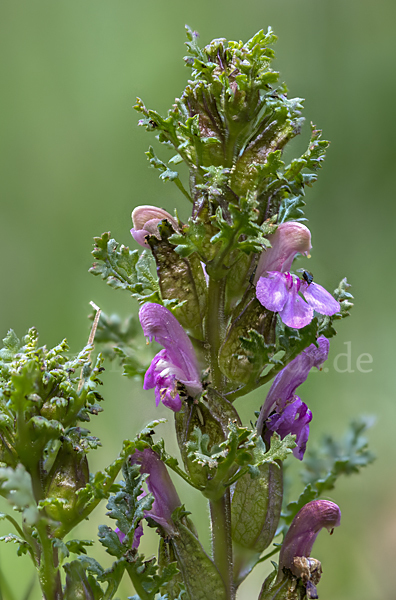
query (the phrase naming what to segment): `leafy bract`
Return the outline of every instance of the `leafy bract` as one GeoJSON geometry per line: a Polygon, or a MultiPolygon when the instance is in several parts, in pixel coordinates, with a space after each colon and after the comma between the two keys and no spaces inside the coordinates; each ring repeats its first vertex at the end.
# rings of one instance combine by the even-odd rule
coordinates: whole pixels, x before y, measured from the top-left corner
{"type": "Polygon", "coordinates": [[[120,246],[115,240],[110,237],[110,231],[99,237],[94,238],[95,246],[92,253],[96,261],[91,268],[90,272],[95,275],[99,275],[105,280],[107,284],[116,289],[126,289],[136,298],[141,302],[149,301],[162,304],[158,280],[155,274],[155,266],[153,258],[150,252],[145,250],[140,256],[137,250],[132,251],[127,247],[123,245],[120,246]]]}
{"type": "Polygon", "coordinates": [[[305,504],[319,497],[324,493],[333,489],[338,478],[342,475],[349,475],[359,472],[361,468],[371,464],[375,458],[368,448],[368,444],[365,434],[367,430],[373,423],[373,419],[361,417],[351,423],[343,439],[337,441],[331,436],[324,437],[320,446],[316,449],[309,449],[303,463],[302,479],[307,485],[297,501],[288,504],[283,514],[284,522],[289,525],[296,514],[305,504]]]}

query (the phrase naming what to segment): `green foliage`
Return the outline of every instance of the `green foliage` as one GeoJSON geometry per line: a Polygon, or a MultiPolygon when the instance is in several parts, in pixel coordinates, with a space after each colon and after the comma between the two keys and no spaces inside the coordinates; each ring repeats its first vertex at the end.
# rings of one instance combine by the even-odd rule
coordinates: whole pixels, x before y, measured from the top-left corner
{"type": "Polygon", "coordinates": [[[278,205],[278,224],[290,220],[296,221],[305,220],[302,208],[305,204],[304,198],[305,192],[305,186],[310,186],[316,181],[317,177],[316,173],[310,174],[302,173],[303,168],[312,171],[318,170],[322,165],[329,142],[320,139],[322,132],[311,123],[311,137],[307,151],[299,158],[293,160],[286,168],[281,160],[277,165],[276,173],[271,173],[273,179],[267,183],[266,190],[274,195],[274,206],[278,205]]]}
{"type": "Polygon", "coordinates": [[[173,538],[171,542],[187,591],[191,600],[206,600],[210,598],[214,600],[225,600],[228,598],[224,583],[216,566],[213,561],[206,553],[196,536],[183,522],[183,520],[177,517],[177,513],[182,516],[185,512],[179,510],[172,515],[177,533],[173,538]]]}
{"type": "MultiPolygon", "coordinates": [[[[117,459],[102,471],[90,475],[86,454],[101,443],[79,424],[89,420],[101,410],[99,403],[103,398],[97,390],[103,360],[100,354],[95,360],[91,361],[92,345],[87,345],[76,357],[68,358],[66,341],[49,350],[45,347],[39,347],[37,333],[33,328],[21,342],[11,330],[0,353],[0,405],[1,425],[0,448],[2,465],[0,469],[0,493],[13,505],[13,509],[22,514],[23,530],[10,515],[1,515],[12,523],[18,533],[3,537],[3,541],[12,541],[19,544],[18,555],[28,552],[40,567],[40,580],[43,587],[55,585],[55,574],[49,581],[47,573],[56,573],[56,565],[47,562],[55,559],[60,563],[71,553],[86,555],[86,547],[93,544],[88,540],[75,540],[63,541],[64,536],[91,513],[101,500],[120,490],[115,480],[122,466],[135,447],[135,442],[126,440],[117,459]]],[[[66,576],[65,598],[113,598],[125,567],[123,555],[106,571],[88,557],[82,556],[65,566],[66,576]],[[103,593],[102,584],[107,584],[107,591],[103,593]]],[[[126,342],[131,332],[131,328],[124,332],[115,326],[112,330],[113,338],[117,335],[126,342]]],[[[144,439],[157,423],[152,423],[137,439],[144,439]]],[[[141,519],[143,508],[135,519],[141,519]]],[[[45,594],[53,594],[47,587],[45,594]]]]}
{"type": "Polygon", "coordinates": [[[28,551],[32,552],[30,545],[25,540],[18,536],[14,534],[11,533],[0,537],[0,541],[2,541],[6,543],[10,543],[11,542],[15,544],[18,544],[17,555],[21,556],[25,555],[28,551]]]}
{"type": "Polygon", "coordinates": [[[227,207],[229,214],[228,221],[223,216],[223,212],[219,206],[216,212],[216,225],[219,229],[218,233],[212,237],[211,242],[221,241],[224,248],[230,247],[234,250],[240,250],[246,253],[255,252],[260,252],[271,245],[264,236],[271,232],[271,228],[260,226],[257,222],[256,202],[250,201],[244,198],[240,198],[238,205],[230,202],[227,207]]]}
{"type": "Polygon", "coordinates": [[[343,439],[339,441],[334,440],[332,436],[325,436],[321,445],[316,449],[309,449],[303,463],[302,479],[307,485],[297,501],[289,503],[283,515],[285,524],[289,525],[296,514],[305,504],[319,497],[324,493],[333,489],[338,478],[342,475],[350,475],[354,473],[359,473],[361,468],[366,466],[374,461],[375,457],[368,449],[368,444],[365,434],[367,430],[372,424],[372,419],[361,418],[351,423],[343,439]]]}
{"type": "Polygon", "coordinates": [[[210,474],[209,480],[203,493],[210,498],[224,495],[224,489],[234,483],[244,475],[249,472],[253,478],[260,475],[259,467],[266,464],[273,464],[279,467],[278,461],[283,461],[296,445],[293,436],[289,434],[282,441],[276,433],[272,435],[270,450],[266,449],[262,439],[255,430],[240,426],[230,420],[228,427],[230,433],[224,442],[210,446],[211,440],[207,434],[203,434],[199,428],[195,428],[192,438],[187,444],[188,453],[190,458],[200,465],[208,467],[210,474]]]}
{"type": "Polygon", "coordinates": [[[306,327],[299,329],[288,328],[278,317],[276,324],[275,336],[276,344],[269,344],[265,341],[265,337],[257,331],[249,327],[245,335],[240,337],[239,354],[234,357],[242,363],[241,369],[245,370],[249,377],[245,380],[241,379],[246,385],[238,388],[235,392],[231,392],[226,396],[231,401],[268,382],[299,354],[312,343],[316,343],[319,329],[318,319],[315,317],[306,327]],[[241,359],[245,360],[244,365],[241,359]]]}
{"type": "Polygon", "coordinates": [[[39,518],[39,514],[33,492],[32,481],[29,473],[25,470],[24,466],[20,464],[16,469],[0,467],[0,494],[8,500],[12,504],[14,509],[22,513],[23,518],[30,527],[35,524],[39,518]]]}
{"type": "Polygon", "coordinates": [[[126,289],[140,302],[154,302],[162,304],[160,290],[158,280],[155,274],[155,265],[151,252],[144,250],[140,256],[137,250],[132,251],[127,247],[123,245],[120,246],[114,239],[110,238],[110,231],[99,237],[94,238],[95,244],[92,254],[96,260],[90,270],[93,275],[100,275],[107,284],[116,289],[126,289]]]}
{"type": "Polygon", "coordinates": [[[184,258],[189,257],[192,253],[197,253],[199,257],[203,262],[208,263],[214,256],[218,250],[220,245],[212,243],[212,239],[219,231],[215,225],[214,220],[209,218],[208,214],[204,213],[203,218],[189,218],[188,223],[184,225],[181,232],[173,234],[168,240],[175,245],[175,252],[184,258]]]}
{"type": "Polygon", "coordinates": [[[269,546],[275,534],[281,513],[283,489],[283,470],[277,465],[266,463],[257,468],[259,472],[257,477],[253,477],[248,473],[238,480],[234,489],[231,506],[232,534],[234,542],[247,549],[260,553],[269,546]]]}
{"type": "MultiPolygon", "coordinates": [[[[146,108],[139,98],[135,107],[144,117],[138,122],[150,132],[156,132],[159,142],[177,151],[167,165],[157,157],[151,147],[147,154],[152,165],[160,170],[162,179],[175,181],[185,196],[194,200],[199,196],[206,197],[214,206],[222,209],[222,219],[229,221],[228,207],[230,203],[241,203],[241,198],[253,199],[258,205],[250,210],[249,229],[253,238],[244,245],[246,252],[257,237],[257,226],[270,217],[275,217],[279,210],[279,222],[302,218],[304,187],[316,181],[316,175],[303,173],[304,169],[314,171],[321,165],[328,142],[320,140],[321,132],[312,125],[312,136],[307,150],[300,158],[293,160],[286,168],[281,159],[282,149],[288,141],[300,132],[303,120],[301,116],[302,102],[299,98],[289,100],[286,87],[277,83],[279,74],[270,67],[275,54],[270,46],[277,40],[271,30],[259,32],[246,43],[218,39],[202,49],[198,46],[196,33],[187,27],[187,47],[190,55],[185,59],[187,66],[192,68],[191,80],[166,117],[146,108]],[[183,187],[177,173],[170,166],[184,160],[190,171],[190,195],[183,187]]],[[[189,252],[191,248],[182,250],[179,246],[178,252],[189,252]]]]}
{"type": "Polygon", "coordinates": [[[107,548],[107,552],[119,558],[123,555],[126,550],[132,546],[136,529],[147,511],[151,509],[154,499],[151,494],[147,494],[139,499],[139,497],[142,493],[142,485],[147,476],[145,475],[140,475],[140,469],[139,465],[130,465],[127,461],[123,466],[124,481],[120,483],[120,489],[114,494],[110,496],[107,506],[108,511],[107,514],[110,518],[116,520],[116,524],[120,531],[126,536],[122,544],[121,544],[117,535],[109,528],[101,527],[99,534],[100,542],[107,548]]]}
{"type": "Polygon", "coordinates": [[[179,189],[188,200],[192,202],[191,197],[185,189],[180,179],[177,171],[172,170],[169,166],[170,163],[172,165],[177,164],[183,160],[178,153],[169,160],[167,165],[157,157],[152,146],[150,146],[148,152],[147,150],[146,155],[152,167],[158,169],[160,172],[160,179],[165,182],[170,181],[174,182],[179,189]]]}
{"type": "MultiPolygon", "coordinates": [[[[144,339],[140,325],[136,317],[131,315],[123,323],[118,315],[107,316],[105,313],[101,312],[95,337],[95,342],[101,344],[101,349],[104,357],[112,361],[118,359],[124,370],[123,374],[128,377],[133,378],[137,377],[143,380],[145,372],[147,371],[151,357],[149,355],[146,362],[142,363],[140,357],[146,353],[148,354],[146,349],[147,345],[144,343],[144,351],[142,348],[144,339]]],[[[93,315],[89,318],[93,319],[93,315]]]]}

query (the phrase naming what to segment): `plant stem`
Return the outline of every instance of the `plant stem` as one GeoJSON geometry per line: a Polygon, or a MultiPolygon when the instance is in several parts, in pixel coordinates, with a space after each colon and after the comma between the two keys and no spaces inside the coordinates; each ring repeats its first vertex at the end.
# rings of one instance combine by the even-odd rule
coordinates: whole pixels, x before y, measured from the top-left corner
{"type": "Polygon", "coordinates": [[[62,593],[59,587],[59,572],[56,564],[57,560],[57,557],[52,546],[52,539],[49,537],[47,527],[43,521],[38,521],[37,526],[36,525],[42,551],[40,557],[39,578],[44,600],[62,600],[62,593]]]}
{"type": "Polygon", "coordinates": [[[231,534],[230,494],[228,489],[223,497],[218,500],[210,500],[210,512],[212,528],[212,549],[213,559],[223,579],[227,592],[227,599],[234,600],[235,594],[233,579],[232,541],[231,534]]]}
{"type": "Polygon", "coordinates": [[[225,285],[225,279],[218,281],[210,278],[209,283],[208,304],[206,318],[206,340],[210,349],[210,365],[212,382],[212,386],[216,389],[221,392],[224,381],[224,377],[219,368],[218,359],[219,352],[224,334],[224,307],[225,285]]]}
{"type": "Polygon", "coordinates": [[[136,573],[135,572],[133,565],[127,563],[126,565],[126,569],[134,587],[141,600],[150,600],[151,597],[146,591],[143,587],[136,573]]]}

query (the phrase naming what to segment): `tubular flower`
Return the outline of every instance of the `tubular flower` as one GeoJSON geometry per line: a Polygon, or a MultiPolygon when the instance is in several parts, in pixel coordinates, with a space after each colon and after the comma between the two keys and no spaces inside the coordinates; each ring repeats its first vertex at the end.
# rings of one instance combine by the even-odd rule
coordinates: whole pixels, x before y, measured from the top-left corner
{"type": "Polygon", "coordinates": [[[259,434],[263,435],[265,442],[269,444],[272,433],[277,432],[282,439],[290,433],[296,435],[297,446],[293,450],[294,456],[302,461],[304,455],[309,434],[309,424],[312,419],[312,413],[295,393],[296,389],[306,380],[312,367],[320,368],[327,358],[329,350],[329,341],[322,336],[317,339],[318,346],[312,344],[291,361],[275,378],[260,412],[257,427],[259,434]]]}
{"type": "Polygon", "coordinates": [[[148,474],[146,481],[148,490],[154,497],[154,502],[150,510],[145,512],[145,517],[151,518],[163,528],[167,534],[171,535],[174,531],[171,515],[176,508],[181,505],[180,500],[166,468],[166,467],[157,454],[150,448],[146,448],[142,451],[136,450],[130,457],[131,464],[139,464],[141,473],[148,474]]]}
{"type": "Polygon", "coordinates": [[[178,389],[178,383],[182,384],[188,394],[194,397],[202,393],[202,387],[199,375],[197,358],[191,342],[181,325],[168,309],[155,303],[147,303],[139,310],[139,317],[144,334],[151,342],[153,338],[164,347],[154,358],[145,376],[143,389],[147,390],[155,387],[156,406],[161,402],[172,410],[178,412],[181,408],[181,400],[178,389]]]}
{"type": "Polygon", "coordinates": [[[168,212],[158,207],[147,205],[143,205],[135,208],[132,213],[132,217],[133,227],[130,231],[133,237],[138,244],[149,249],[149,246],[145,239],[149,235],[153,235],[159,239],[161,239],[158,229],[158,224],[165,219],[170,223],[175,231],[179,231],[178,222],[168,212]]]}
{"type": "Polygon", "coordinates": [[[287,326],[297,329],[304,327],[310,323],[314,314],[314,310],[325,315],[332,315],[340,310],[340,304],[323,287],[313,282],[303,281],[289,273],[293,260],[298,253],[308,256],[311,249],[311,235],[309,229],[303,224],[296,222],[288,222],[279,225],[275,233],[268,238],[271,243],[271,248],[263,252],[259,260],[255,277],[257,299],[264,307],[273,312],[278,312],[281,319],[287,326]],[[299,294],[303,294],[304,300],[299,294]]]}
{"type": "MultiPolygon", "coordinates": [[[[150,510],[145,511],[144,518],[150,518],[163,528],[167,535],[174,535],[174,529],[171,517],[174,510],[181,504],[178,495],[165,466],[156,453],[150,448],[146,448],[142,451],[136,450],[130,457],[131,464],[139,464],[141,473],[149,475],[145,481],[149,492],[154,496],[154,501],[150,510]]],[[[138,548],[143,532],[143,527],[141,521],[135,530],[132,548],[138,548]]],[[[122,544],[126,536],[118,527],[114,530],[122,544]]],[[[139,499],[147,495],[147,492],[143,492],[139,497],[139,499]]]]}
{"type": "Polygon", "coordinates": [[[300,222],[287,222],[279,225],[275,233],[269,236],[268,239],[272,246],[261,254],[257,267],[255,278],[255,283],[257,283],[258,279],[270,271],[277,271],[282,272],[289,271],[293,261],[298,253],[308,256],[311,249],[311,234],[308,228],[300,222]]]}
{"type": "Polygon", "coordinates": [[[295,516],[282,544],[279,560],[278,581],[283,577],[285,568],[290,570],[294,576],[301,578],[306,587],[308,598],[318,598],[315,585],[320,580],[321,568],[319,561],[309,558],[313,545],[320,530],[325,527],[332,533],[333,529],[340,525],[341,511],[335,503],[325,500],[315,500],[306,504],[295,516]]]}

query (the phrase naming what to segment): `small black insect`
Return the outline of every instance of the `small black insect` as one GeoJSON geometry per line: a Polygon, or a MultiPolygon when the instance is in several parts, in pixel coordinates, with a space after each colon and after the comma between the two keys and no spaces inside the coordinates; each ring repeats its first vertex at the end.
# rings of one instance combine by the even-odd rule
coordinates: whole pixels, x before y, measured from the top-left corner
{"type": "Polygon", "coordinates": [[[304,270],[302,274],[303,278],[308,284],[308,285],[312,283],[314,278],[312,273],[308,271],[304,270]]]}

